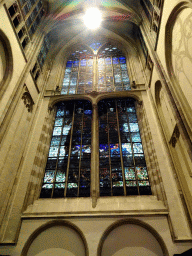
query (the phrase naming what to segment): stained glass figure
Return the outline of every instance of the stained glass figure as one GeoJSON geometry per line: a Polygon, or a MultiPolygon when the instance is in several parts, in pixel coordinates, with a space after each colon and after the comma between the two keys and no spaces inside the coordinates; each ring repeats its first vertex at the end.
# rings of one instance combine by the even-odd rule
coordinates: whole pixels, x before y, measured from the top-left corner
{"type": "Polygon", "coordinates": [[[87,101],[81,101],[71,101],[58,103],[55,121],[47,163],[40,197],[45,198],[56,197],[54,198],[65,197],[69,197],[90,196],[90,175],[91,153],[91,130],[92,108],[91,103],[87,101]]]}
{"type": "MultiPolygon", "coordinates": [[[[135,106],[134,99],[129,98],[127,99],[108,99],[100,101],[98,105],[99,121],[99,138],[100,142],[99,147],[100,165],[100,195],[103,196],[138,195],[151,194],[150,185],[141,140],[135,106]]],[[[122,57],[119,61],[123,66],[126,60],[122,57]]],[[[117,61],[117,59],[113,58],[113,62],[117,61]]]]}

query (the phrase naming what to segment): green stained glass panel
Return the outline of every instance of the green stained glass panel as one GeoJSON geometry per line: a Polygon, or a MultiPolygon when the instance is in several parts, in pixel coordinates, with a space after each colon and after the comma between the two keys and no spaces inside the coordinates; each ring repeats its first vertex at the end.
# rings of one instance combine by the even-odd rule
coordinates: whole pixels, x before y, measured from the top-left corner
{"type": "Polygon", "coordinates": [[[133,167],[124,167],[125,177],[126,180],[135,180],[136,179],[135,175],[135,171],[133,167]]]}
{"type": "Polygon", "coordinates": [[[114,182],[113,183],[113,187],[123,187],[123,181],[116,181],[114,182]]]}
{"type": "Polygon", "coordinates": [[[53,184],[45,184],[41,187],[44,189],[52,189],[53,188],[53,184]]]}
{"type": "Polygon", "coordinates": [[[55,171],[51,170],[46,170],[44,178],[44,183],[53,183],[54,179],[54,175],[55,171]]]}
{"type": "Polygon", "coordinates": [[[138,185],[141,186],[150,186],[150,185],[149,181],[138,181],[138,185]]]}
{"type": "Polygon", "coordinates": [[[77,188],[78,187],[77,183],[68,183],[68,186],[66,187],[71,188],[77,188]]]}
{"type": "Polygon", "coordinates": [[[144,180],[148,179],[148,177],[147,168],[145,167],[136,167],[137,177],[139,180],[144,180]]]}
{"type": "Polygon", "coordinates": [[[56,182],[65,182],[65,172],[63,172],[59,170],[58,169],[56,176],[56,182]]]}
{"type": "Polygon", "coordinates": [[[137,186],[136,181],[126,181],[126,187],[136,187],[137,186]]]}
{"type": "Polygon", "coordinates": [[[64,189],[65,188],[65,184],[63,183],[56,183],[55,185],[55,189],[64,189]]]}

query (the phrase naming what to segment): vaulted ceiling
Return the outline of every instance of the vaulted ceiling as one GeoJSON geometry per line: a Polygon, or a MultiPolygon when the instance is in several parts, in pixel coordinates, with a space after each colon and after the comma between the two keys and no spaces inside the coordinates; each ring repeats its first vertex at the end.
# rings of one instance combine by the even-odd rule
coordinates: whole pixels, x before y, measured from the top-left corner
{"type": "Polygon", "coordinates": [[[120,37],[126,40],[130,40],[135,41],[137,34],[137,30],[142,21],[141,15],[140,14],[142,9],[139,0],[71,0],[47,0],[47,4],[48,8],[46,20],[44,25],[44,29],[46,33],[50,32],[52,40],[55,44],[55,48],[57,48],[57,51],[67,44],[71,43],[71,42],[75,43],[77,39],[81,37],[85,40],[94,40],[100,38],[106,37],[110,38],[112,34],[114,38],[115,37],[120,37]],[[97,6],[102,13],[102,18],[103,20],[100,28],[94,31],[87,29],[84,24],[83,19],[86,9],[93,6],[97,6]]]}

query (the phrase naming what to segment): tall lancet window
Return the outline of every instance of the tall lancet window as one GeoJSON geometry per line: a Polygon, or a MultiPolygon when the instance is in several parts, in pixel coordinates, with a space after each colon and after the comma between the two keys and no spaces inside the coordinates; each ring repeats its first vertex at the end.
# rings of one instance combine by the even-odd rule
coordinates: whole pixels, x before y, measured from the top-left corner
{"type": "Polygon", "coordinates": [[[124,91],[131,90],[129,77],[128,74],[127,69],[126,58],[122,51],[120,50],[115,46],[111,44],[107,44],[101,48],[98,53],[98,86],[97,91],[100,92],[107,92],[124,91]]]}
{"type": "Polygon", "coordinates": [[[64,78],[61,91],[61,94],[65,95],[68,94],[82,94],[91,92],[93,89],[93,53],[89,50],[83,47],[71,53],[66,64],[66,66],[64,78]]]}
{"type": "Polygon", "coordinates": [[[91,130],[92,108],[90,102],[79,100],[77,101],[62,102],[57,104],[57,108],[55,122],[49,151],[41,193],[40,197],[42,198],[73,197],[90,196],[90,174],[91,152],[91,130]]]}
{"type": "Polygon", "coordinates": [[[130,98],[126,99],[108,99],[100,101],[98,105],[99,115],[99,149],[100,159],[99,163],[100,167],[100,195],[103,196],[136,195],[147,195],[151,194],[151,190],[147,171],[143,149],[138,124],[134,100],[130,98]]]}

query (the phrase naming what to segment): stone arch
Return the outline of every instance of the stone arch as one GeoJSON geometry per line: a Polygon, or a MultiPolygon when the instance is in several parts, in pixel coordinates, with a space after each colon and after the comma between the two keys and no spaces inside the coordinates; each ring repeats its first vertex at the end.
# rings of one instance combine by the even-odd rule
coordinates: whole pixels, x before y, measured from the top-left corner
{"type": "Polygon", "coordinates": [[[148,224],[140,220],[131,218],[132,219],[123,219],[114,223],[107,228],[103,234],[100,240],[98,247],[97,254],[98,256],[121,255],[125,255],[127,246],[129,249],[129,255],[136,255],[133,253],[138,253],[137,255],[160,255],[169,256],[167,248],[162,238],[154,228],[148,224]],[[142,253],[138,254],[139,250],[138,246],[142,246],[142,253]],[[113,241],[113,246],[109,246],[111,241],[113,241]],[[122,232],[125,234],[122,236],[122,232]]]}
{"type": "Polygon", "coordinates": [[[54,220],[50,221],[36,229],[30,236],[25,244],[21,253],[22,256],[43,255],[54,255],[53,253],[58,252],[58,248],[60,253],[65,253],[65,255],[74,256],[72,255],[78,256],[82,255],[83,256],[87,256],[89,255],[87,242],[81,230],[75,225],[67,221],[61,220],[54,220]],[[60,240],[62,235],[63,240],[60,240]]]}
{"type": "Polygon", "coordinates": [[[176,102],[177,100],[177,106],[183,119],[184,123],[186,123],[186,127],[191,130],[192,124],[192,119],[190,114],[192,109],[192,104],[191,100],[192,94],[192,84],[191,80],[192,76],[191,74],[192,62],[191,60],[192,56],[192,35],[191,30],[188,29],[189,24],[192,22],[192,5],[191,1],[183,1],[176,6],[172,11],[167,22],[165,30],[165,56],[168,73],[171,81],[171,85],[170,90],[176,102]]]}
{"type": "Polygon", "coordinates": [[[11,47],[10,43],[8,39],[2,30],[0,30],[0,54],[1,52],[0,59],[0,98],[1,98],[6,89],[6,87],[8,84],[11,78],[13,69],[13,60],[11,47]]]}

